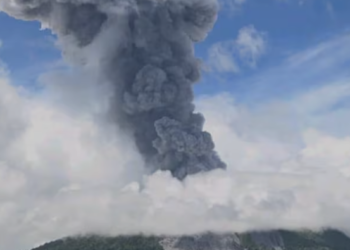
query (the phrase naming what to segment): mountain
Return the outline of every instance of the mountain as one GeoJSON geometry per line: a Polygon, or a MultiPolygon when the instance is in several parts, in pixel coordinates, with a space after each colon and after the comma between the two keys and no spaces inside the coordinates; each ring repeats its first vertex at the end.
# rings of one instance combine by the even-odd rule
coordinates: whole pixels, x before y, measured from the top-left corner
{"type": "Polygon", "coordinates": [[[319,232],[305,231],[292,231],[282,230],[266,232],[253,232],[241,234],[217,234],[209,233],[191,236],[173,237],[149,237],[140,235],[136,236],[103,237],[94,235],[81,237],[70,237],[47,243],[39,247],[31,250],[350,250],[350,238],[340,231],[330,229],[319,232]]]}

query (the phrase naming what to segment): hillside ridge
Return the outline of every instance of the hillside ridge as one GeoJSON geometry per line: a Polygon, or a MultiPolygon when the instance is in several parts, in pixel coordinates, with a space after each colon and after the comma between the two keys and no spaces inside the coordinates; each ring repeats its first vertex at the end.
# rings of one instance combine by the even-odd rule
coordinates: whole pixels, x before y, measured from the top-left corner
{"type": "Polygon", "coordinates": [[[189,236],[174,237],[162,236],[146,236],[142,235],[126,236],[108,237],[92,235],[73,237],[69,237],[50,242],[31,250],[350,250],[350,239],[347,235],[340,231],[331,229],[327,229],[319,232],[315,232],[307,230],[299,231],[278,230],[274,231],[258,232],[259,231],[239,234],[223,234],[207,233],[189,236]]]}

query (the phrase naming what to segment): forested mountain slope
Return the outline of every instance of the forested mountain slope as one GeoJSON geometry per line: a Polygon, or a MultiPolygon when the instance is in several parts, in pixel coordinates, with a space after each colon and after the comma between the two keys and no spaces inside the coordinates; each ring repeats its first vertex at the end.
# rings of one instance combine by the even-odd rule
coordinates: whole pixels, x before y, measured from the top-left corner
{"type": "Polygon", "coordinates": [[[242,250],[246,249],[253,250],[270,250],[268,249],[279,250],[283,249],[290,250],[350,250],[350,238],[340,231],[334,230],[326,230],[321,232],[303,231],[293,231],[279,230],[268,232],[254,232],[242,234],[216,234],[208,233],[200,235],[177,237],[162,237],[130,236],[107,237],[95,236],[73,237],[58,240],[46,244],[32,250],[242,250]]]}

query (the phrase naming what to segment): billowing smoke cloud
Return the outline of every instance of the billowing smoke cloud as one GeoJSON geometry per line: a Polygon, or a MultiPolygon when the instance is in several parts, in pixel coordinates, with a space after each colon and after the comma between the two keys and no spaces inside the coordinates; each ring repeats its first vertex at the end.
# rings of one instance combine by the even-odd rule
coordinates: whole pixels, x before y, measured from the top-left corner
{"type": "Polygon", "coordinates": [[[170,170],[175,177],[182,180],[188,175],[220,168],[225,170],[226,166],[220,159],[214,149],[214,145],[211,135],[203,130],[204,120],[202,115],[194,112],[192,85],[200,79],[200,63],[194,56],[193,43],[204,39],[216,20],[218,6],[216,0],[55,0],[2,0],[0,7],[14,17],[30,20],[38,20],[53,30],[67,47],[85,48],[95,43],[104,31],[115,33],[115,39],[100,44],[108,56],[99,62],[102,71],[113,85],[112,112],[121,127],[129,131],[135,139],[137,147],[145,159],[147,166],[152,170],[170,170]]]}

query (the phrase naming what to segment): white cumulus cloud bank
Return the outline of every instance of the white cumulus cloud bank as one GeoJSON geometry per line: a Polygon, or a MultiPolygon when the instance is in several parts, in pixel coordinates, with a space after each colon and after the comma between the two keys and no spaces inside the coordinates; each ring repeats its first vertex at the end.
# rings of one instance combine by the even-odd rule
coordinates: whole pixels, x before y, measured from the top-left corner
{"type": "Polygon", "coordinates": [[[228,171],[216,171],[189,177],[183,182],[173,179],[169,173],[161,172],[148,176],[143,174],[142,162],[129,137],[104,120],[108,87],[94,84],[94,76],[87,72],[66,73],[62,72],[48,73],[40,80],[46,85],[42,93],[31,94],[12,85],[8,74],[4,69],[1,73],[0,82],[0,230],[1,248],[9,250],[28,249],[39,244],[65,236],[83,233],[98,233],[110,235],[138,233],[159,234],[191,234],[208,230],[234,232],[253,229],[304,228],[316,229],[327,226],[349,229],[350,189],[350,133],[346,129],[339,135],[337,129],[348,121],[350,111],[344,106],[334,108],[334,104],[348,99],[350,95],[350,81],[345,79],[295,96],[287,100],[277,100],[251,107],[236,103],[230,94],[201,97],[197,100],[197,108],[204,113],[207,119],[206,129],[212,133],[221,156],[228,164],[228,171]]]}

